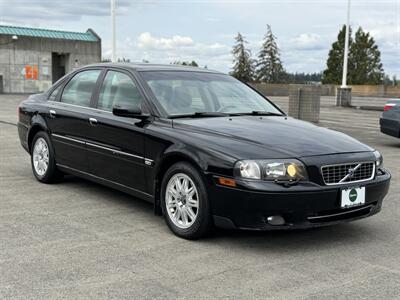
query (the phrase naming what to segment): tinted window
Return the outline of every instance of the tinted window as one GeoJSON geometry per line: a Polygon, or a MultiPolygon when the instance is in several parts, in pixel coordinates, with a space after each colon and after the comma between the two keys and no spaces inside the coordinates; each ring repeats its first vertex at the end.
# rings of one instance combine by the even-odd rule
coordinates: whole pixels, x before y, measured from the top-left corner
{"type": "Polygon", "coordinates": [[[134,108],[141,107],[142,102],[142,98],[137,87],[129,76],[123,73],[114,71],[108,71],[105,78],[100,91],[98,103],[98,108],[103,110],[112,111],[113,106],[119,106],[125,108],[134,108]]]}
{"type": "Polygon", "coordinates": [[[65,87],[62,95],[61,102],[82,106],[88,107],[90,104],[90,100],[93,92],[95,88],[98,77],[101,71],[99,70],[91,70],[87,71],[84,71],[77,74],[71,79],[65,87]]]}

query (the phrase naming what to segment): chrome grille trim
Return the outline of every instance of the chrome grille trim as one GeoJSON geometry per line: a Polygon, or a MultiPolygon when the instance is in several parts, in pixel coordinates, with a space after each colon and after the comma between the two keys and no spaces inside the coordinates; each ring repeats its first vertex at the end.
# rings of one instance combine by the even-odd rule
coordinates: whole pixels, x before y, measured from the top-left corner
{"type": "Polygon", "coordinates": [[[372,180],[375,176],[376,167],[374,161],[370,161],[366,162],[362,162],[346,163],[340,164],[326,165],[321,167],[321,174],[325,185],[341,185],[351,183],[363,182],[365,181],[372,180]],[[353,168],[354,172],[354,177],[350,178],[348,170],[353,168]]]}

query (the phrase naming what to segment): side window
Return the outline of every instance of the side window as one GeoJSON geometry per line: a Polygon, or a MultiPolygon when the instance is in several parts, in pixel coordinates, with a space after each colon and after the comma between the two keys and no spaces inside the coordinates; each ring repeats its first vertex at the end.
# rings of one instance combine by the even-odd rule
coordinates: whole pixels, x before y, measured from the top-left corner
{"type": "Polygon", "coordinates": [[[59,85],[59,86],[52,91],[48,98],[48,100],[52,101],[56,101],[57,96],[60,91],[62,84],[59,85]]]}
{"type": "Polygon", "coordinates": [[[61,102],[66,103],[87,107],[89,107],[92,94],[95,88],[98,77],[101,72],[100,70],[89,70],[87,71],[83,71],[75,75],[68,83],[65,87],[61,98],[61,102]]]}
{"type": "Polygon", "coordinates": [[[126,108],[132,108],[141,107],[142,102],[142,98],[137,87],[129,76],[123,73],[115,71],[108,71],[102,85],[99,96],[97,108],[108,111],[112,111],[113,106],[118,106],[126,108]]]}

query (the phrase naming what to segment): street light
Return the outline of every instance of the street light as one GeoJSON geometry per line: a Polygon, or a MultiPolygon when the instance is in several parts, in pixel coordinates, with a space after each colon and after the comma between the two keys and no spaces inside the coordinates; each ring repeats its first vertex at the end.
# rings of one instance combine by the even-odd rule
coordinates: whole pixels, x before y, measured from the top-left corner
{"type": "Polygon", "coordinates": [[[349,42],[349,34],[350,28],[349,30],[350,16],[350,8],[351,0],[348,0],[347,20],[345,38],[345,44],[344,55],[343,66],[342,83],[341,88],[347,88],[347,78],[348,62],[349,42]]]}
{"type": "Polygon", "coordinates": [[[112,38],[112,49],[111,60],[112,62],[116,62],[116,5],[115,1],[117,0],[111,0],[111,12],[112,38]]]}

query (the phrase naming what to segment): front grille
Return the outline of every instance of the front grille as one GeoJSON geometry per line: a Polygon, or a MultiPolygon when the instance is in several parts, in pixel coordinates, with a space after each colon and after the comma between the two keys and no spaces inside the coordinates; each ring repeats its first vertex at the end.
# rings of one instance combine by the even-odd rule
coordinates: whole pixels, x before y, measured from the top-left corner
{"type": "Polygon", "coordinates": [[[353,182],[364,181],[369,180],[374,178],[375,172],[375,162],[360,162],[362,163],[339,164],[335,165],[323,166],[321,169],[324,182],[328,185],[343,184],[353,182]]]}

